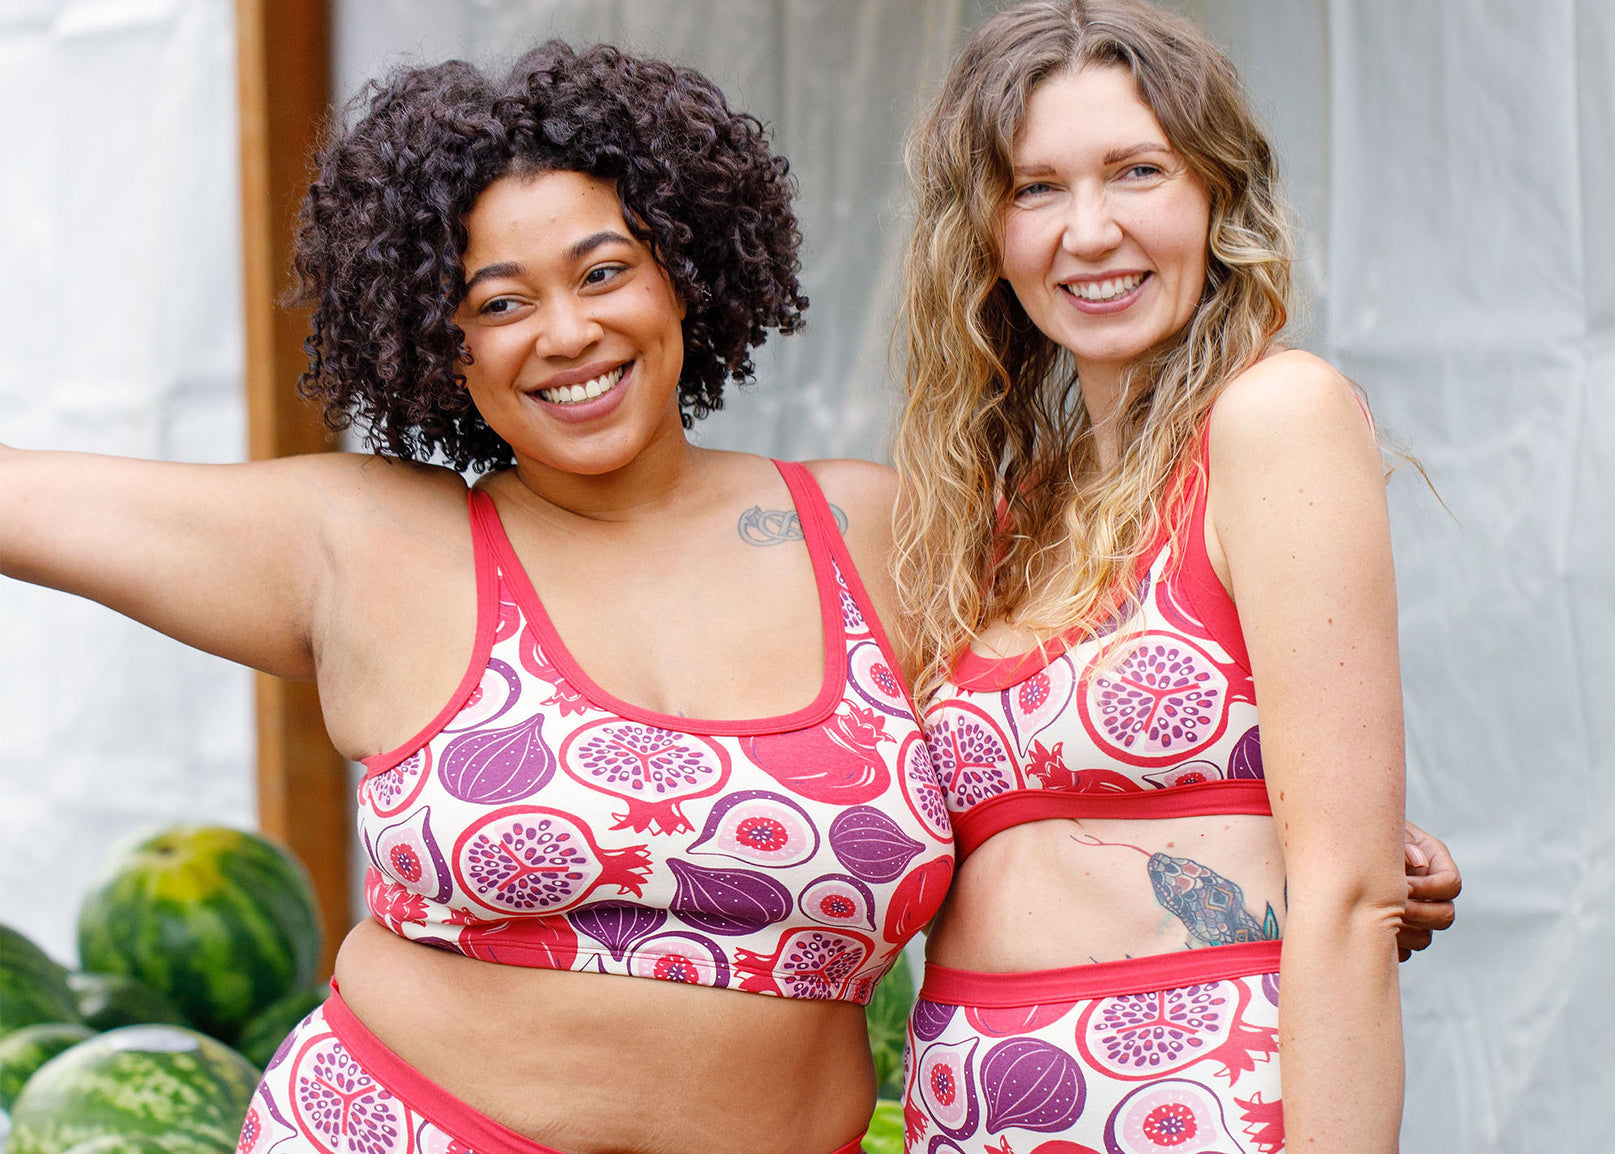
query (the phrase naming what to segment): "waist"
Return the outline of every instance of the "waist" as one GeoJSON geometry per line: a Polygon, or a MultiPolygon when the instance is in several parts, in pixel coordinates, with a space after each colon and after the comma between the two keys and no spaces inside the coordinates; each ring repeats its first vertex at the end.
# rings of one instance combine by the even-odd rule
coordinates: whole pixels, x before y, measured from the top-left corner
{"type": "Polygon", "coordinates": [[[1272,816],[1227,813],[1151,820],[1124,818],[1059,818],[1025,822],[999,832],[968,857],[958,872],[945,909],[927,939],[928,960],[951,968],[988,972],[1045,970],[1202,950],[1211,947],[1281,939],[1286,918],[1284,861],[1272,816]]]}
{"type": "Polygon", "coordinates": [[[874,1086],[862,1009],[851,1003],[785,999],[614,975],[496,965],[410,942],[368,921],[350,932],[337,961],[337,976],[345,1002],[362,1025],[424,1077],[517,1133],[568,1151],[728,1150],[733,1149],[833,1150],[860,1130],[873,1106],[874,1086]]]}

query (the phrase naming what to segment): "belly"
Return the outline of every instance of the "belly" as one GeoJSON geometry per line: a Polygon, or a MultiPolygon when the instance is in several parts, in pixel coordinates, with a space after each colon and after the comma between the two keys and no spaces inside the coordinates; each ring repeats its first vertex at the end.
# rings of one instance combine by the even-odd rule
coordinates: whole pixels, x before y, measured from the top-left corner
{"type": "Polygon", "coordinates": [[[495,965],[407,941],[367,920],[350,932],[337,959],[336,974],[344,1002],[381,1041],[438,1086],[518,1133],[572,1154],[671,1154],[699,1149],[721,1154],[762,1149],[825,1154],[860,1134],[874,1104],[874,1078],[862,1008],[852,1003],[787,999],[645,979],[495,965]]]}
{"type": "Polygon", "coordinates": [[[1224,815],[1155,820],[1059,819],[1023,824],[1001,832],[979,847],[960,867],[942,915],[928,937],[927,957],[943,965],[966,970],[1008,972],[1064,967],[1281,936],[1285,918],[1283,857],[1272,818],[1264,816],[1224,815]]]}

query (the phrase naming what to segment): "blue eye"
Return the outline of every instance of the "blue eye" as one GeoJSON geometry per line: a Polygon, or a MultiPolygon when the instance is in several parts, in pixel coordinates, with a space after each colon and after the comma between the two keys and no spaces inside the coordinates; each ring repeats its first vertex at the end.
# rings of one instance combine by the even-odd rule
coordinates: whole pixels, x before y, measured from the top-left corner
{"type": "Polygon", "coordinates": [[[1122,172],[1124,176],[1144,178],[1152,178],[1162,174],[1162,169],[1158,166],[1151,164],[1136,164],[1130,166],[1122,172]]]}
{"type": "Polygon", "coordinates": [[[1052,190],[1052,186],[1043,182],[1033,182],[1022,186],[1014,191],[1013,197],[1017,200],[1045,193],[1052,190]]]}

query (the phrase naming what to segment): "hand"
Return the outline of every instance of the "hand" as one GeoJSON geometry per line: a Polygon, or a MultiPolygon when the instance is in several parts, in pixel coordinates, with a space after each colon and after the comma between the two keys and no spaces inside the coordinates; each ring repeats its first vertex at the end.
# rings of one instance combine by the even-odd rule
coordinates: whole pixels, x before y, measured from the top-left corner
{"type": "Polygon", "coordinates": [[[1410,822],[1406,822],[1405,862],[1408,881],[1408,898],[1397,938],[1400,960],[1406,961],[1414,951],[1422,950],[1430,944],[1434,932],[1449,929],[1455,918],[1454,902],[1461,890],[1461,879],[1458,868],[1444,842],[1410,822]]]}

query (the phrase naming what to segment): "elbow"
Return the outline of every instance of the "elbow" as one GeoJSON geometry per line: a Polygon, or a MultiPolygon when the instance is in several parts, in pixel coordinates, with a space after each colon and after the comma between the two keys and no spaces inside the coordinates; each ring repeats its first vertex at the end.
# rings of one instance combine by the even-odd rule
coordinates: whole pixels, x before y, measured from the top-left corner
{"type": "Polygon", "coordinates": [[[1312,886],[1290,879],[1286,939],[1297,935],[1323,937],[1344,948],[1381,945],[1394,957],[1397,934],[1402,923],[1406,905],[1406,883],[1399,875],[1386,877],[1330,878],[1312,886]]]}

